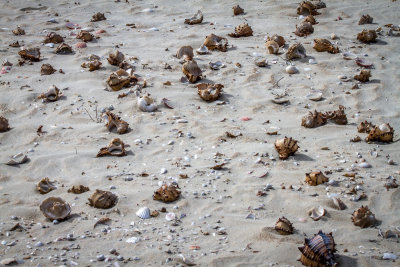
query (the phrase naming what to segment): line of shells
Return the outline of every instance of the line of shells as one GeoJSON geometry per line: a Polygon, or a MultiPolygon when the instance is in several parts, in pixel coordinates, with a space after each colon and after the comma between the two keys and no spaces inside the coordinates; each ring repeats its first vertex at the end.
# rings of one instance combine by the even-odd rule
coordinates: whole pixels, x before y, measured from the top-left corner
{"type": "Polygon", "coordinates": [[[303,127],[310,128],[315,128],[323,125],[327,123],[328,120],[333,122],[339,125],[346,125],[348,121],[346,115],[344,111],[345,108],[343,106],[339,105],[339,109],[338,110],[330,111],[323,113],[319,112],[315,110],[314,112],[310,112],[302,118],[302,120],[301,124],[303,127]]]}
{"type": "Polygon", "coordinates": [[[387,143],[393,142],[394,130],[390,125],[389,123],[383,123],[379,125],[375,125],[370,122],[366,121],[364,121],[359,124],[357,128],[359,133],[368,133],[368,135],[365,140],[369,142],[377,141],[387,143]]]}

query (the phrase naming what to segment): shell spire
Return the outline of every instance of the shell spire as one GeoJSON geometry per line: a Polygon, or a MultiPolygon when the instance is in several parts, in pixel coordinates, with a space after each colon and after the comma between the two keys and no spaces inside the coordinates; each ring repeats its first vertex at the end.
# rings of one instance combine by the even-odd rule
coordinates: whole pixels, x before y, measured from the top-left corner
{"type": "Polygon", "coordinates": [[[316,267],[325,266],[339,266],[335,259],[334,253],[336,252],[335,245],[336,245],[333,238],[332,233],[326,234],[320,230],[313,238],[309,239],[306,238],[305,241],[304,246],[298,248],[301,253],[300,261],[303,265],[308,266],[316,267]]]}

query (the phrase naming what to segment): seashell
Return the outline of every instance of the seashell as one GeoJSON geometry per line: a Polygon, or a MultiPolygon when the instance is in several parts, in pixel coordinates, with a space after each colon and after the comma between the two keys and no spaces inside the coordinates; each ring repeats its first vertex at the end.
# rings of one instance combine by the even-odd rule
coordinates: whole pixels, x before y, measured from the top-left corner
{"type": "Polygon", "coordinates": [[[244,9],[243,9],[238,5],[232,7],[233,11],[233,14],[236,16],[244,13],[244,9]]]}
{"type": "Polygon", "coordinates": [[[329,180],[326,176],[325,177],[321,171],[314,171],[316,172],[306,173],[306,175],[305,182],[310,185],[313,186],[315,186],[328,182],[329,180]]]}
{"type": "Polygon", "coordinates": [[[209,65],[212,70],[220,70],[218,69],[223,68],[226,66],[220,61],[216,61],[218,62],[209,62],[209,65]]]}
{"type": "Polygon", "coordinates": [[[317,9],[326,8],[326,4],[320,0],[313,0],[315,1],[310,1],[317,9]]]}
{"type": "Polygon", "coordinates": [[[313,15],[319,15],[320,13],[316,11],[317,7],[314,4],[309,1],[304,1],[300,3],[297,9],[297,14],[300,15],[304,15],[308,14],[313,15]]]}
{"type": "Polygon", "coordinates": [[[375,124],[374,126],[371,122],[363,121],[365,122],[361,122],[357,128],[358,132],[361,133],[370,133],[370,132],[374,127],[375,129],[375,124]]]}
{"type": "Polygon", "coordinates": [[[18,26],[17,27],[17,28],[13,30],[12,31],[14,35],[25,35],[25,30],[21,28],[18,26]]]}
{"type": "Polygon", "coordinates": [[[235,32],[233,33],[228,34],[228,36],[236,38],[242,37],[246,37],[251,36],[253,35],[253,31],[251,27],[246,23],[243,23],[236,27],[235,28],[235,32]]]}
{"type": "Polygon", "coordinates": [[[291,222],[286,218],[284,216],[280,218],[279,218],[275,225],[275,230],[282,235],[288,235],[293,234],[294,229],[291,222]]]}
{"type": "Polygon", "coordinates": [[[285,69],[288,74],[294,74],[298,73],[298,71],[297,67],[290,65],[291,66],[287,66],[285,69]]]}
{"type": "Polygon", "coordinates": [[[272,99],[273,104],[274,103],[277,104],[283,104],[289,102],[289,99],[285,97],[279,96],[278,96],[272,99]]]}
{"type": "Polygon", "coordinates": [[[81,39],[82,41],[87,42],[92,41],[94,37],[91,33],[85,30],[81,30],[77,35],[76,37],[77,39],[81,39]]]}
{"type": "Polygon", "coordinates": [[[89,71],[92,71],[100,69],[100,68],[102,64],[99,60],[96,59],[94,60],[82,63],[81,67],[85,68],[89,68],[89,71]]]}
{"type": "Polygon", "coordinates": [[[311,93],[307,95],[306,94],[306,98],[312,101],[320,101],[322,98],[322,93],[320,92],[315,92],[311,93]]]}
{"type": "Polygon", "coordinates": [[[65,43],[61,43],[56,49],[55,52],[58,54],[69,54],[73,53],[72,47],[65,43]]]}
{"type": "Polygon", "coordinates": [[[323,114],[321,112],[317,112],[316,109],[314,112],[310,112],[305,116],[302,118],[302,122],[301,125],[307,128],[313,128],[326,124],[327,120],[327,117],[323,114]]]}
{"type": "Polygon", "coordinates": [[[322,206],[317,207],[319,208],[315,208],[315,207],[309,210],[308,213],[309,217],[313,219],[314,221],[318,221],[319,220],[324,216],[326,211],[325,210],[322,206]]]}
{"type": "Polygon", "coordinates": [[[122,63],[125,58],[124,54],[123,54],[117,50],[113,53],[110,53],[108,58],[107,59],[109,63],[109,64],[118,66],[121,62],[122,63]]]}
{"type": "Polygon", "coordinates": [[[118,200],[118,198],[116,195],[109,191],[105,191],[97,189],[96,190],[88,199],[89,201],[89,205],[95,207],[95,208],[108,209],[113,207],[117,204],[118,200]]]}
{"type": "Polygon", "coordinates": [[[142,219],[147,219],[151,218],[150,211],[151,210],[147,207],[143,207],[139,209],[136,213],[137,216],[142,219]]]}
{"type": "Polygon", "coordinates": [[[62,95],[61,91],[54,85],[50,86],[47,92],[42,94],[37,97],[39,99],[44,99],[51,102],[57,101],[62,95]]]}
{"type": "Polygon", "coordinates": [[[362,207],[355,211],[354,211],[352,215],[352,220],[354,224],[354,225],[358,226],[362,228],[366,228],[372,226],[376,223],[375,215],[369,210],[368,206],[360,206],[362,207]]]}
{"type": "Polygon", "coordinates": [[[202,99],[209,102],[217,100],[220,96],[222,91],[222,88],[225,87],[221,84],[215,84],[201,83],[196,86],[198,89],[198,94],[200,97],[202,99]]]}
{"type": "Polygon", "coordinates": [[[71,206],[62,199],[58,197],[49,197],[42,202],[40,206],[40,209],[45,217],[51,220],[64,220],[70,214],[71,210],[71,206]]]}
{"type": "Polygon", "coordinates": [[[133,71],[129,68],[128,71],[122,70],[124,69],[120,69],[117,71],[112,73],[109,77],[106,82],[111,88],[114,91],[118,91],[124,87],[129,87],[131,84],[131,82],[136,83],[137,79],[135,75],[132,75],[133,71]]]}
{"type": "Polygon", "coordinates": [[[20,153],[18,154],[13,156],[11,160],[4,164],[8,165],[13,166],[25,163],[29,160],[28,156],[25,154],[20,153]]]}
{"type": "Polygon", "coordinates": [[[170,212],[166,214],[165,219],[168,221],[173,221],[177,218],[176,217],[175,213],[171,212],[170,212]]]}
{"type": "Polygon", "coordinates": [[[111,132],[114,127],[116,128],[118,134],[123,134],[129,131],[129,124],[125,121],[120,119],[120,117],[109,111],[107,111],[105,115],[107,117],[106,120],[106,124],[105,124],[108,130],[111,132]]]}
{"type": "Polygon", "coordinates": [[[43,42],[46,43],[62,43],[64,40],[62,36],[54,32],[50,32],[50,34],[49,32],[43,42]]]}
{"type": "Polygon", "coordinates": [[[179,59],[183,57],[185,61],[189,61],[192,60],[193,56],[194,56],[193,52],[193,48],[190,46],[184,46],[180,47],[176,54],[176,57],[179,59]]]}
{"type": "Polygon", "coordinates": [[[372,165],[366,162],[363,162],[358,165],[358,166],[362,168],[371,168],[372,166],[372,165]]]}
{"type": "Polygon", "coordinates": [[[320,38],[316,38],[318,39],[314,39],[314,45],[313,47],[316,51],[321,52],[328,52],[332,54],[334,54],[339,53],[339,49],[338,47],[334,47],[330,41],[326,39],[320,38]]]}
{"type": "Polygon", "coordinates": [[[359,74],[354,76],[354,80],[355,79],[361,82],[365,82],[369,81],[369,79],[371,76],[371,71],[369,70],[361,70],[359,74]]]}
{"type": "Polygon", "coordinates": [[[151,97],[147,96],[141,96],[143,97],[139,97],[137,101],[137,104],[140,110],[146,112],[152,112],[156,110],[157,110],[157,105],[153,99],[151,97]]]}
{"type": "Polygon", "coordinates": [[[256,66],[261,67],[266,67],[268,66],[268,62],[266,58],[258,57],[256,58],[255,58],[254,62],[256,66]]]}
{"type": "Polygon", "coordinates": [[[373,23],[373,18],[368,14],[366,15],[362,15],[358,23],[358,25],[371,24],[373,23]]]}
{"type": "Polygon", "coordinates": [[[278,54],[279,50],[279,45],[276,41],[272,40],[265,42],[265,45],[267,49],[269,54],[278,54]]]}
{"type": "Polygon", "coordinates": [[[343,58],[347,60],[353,60],[358,58],[357,55],[351,52],[347,52],[349,51],[342,53],[343,58]]]}
{"type": "Polygon", "coordinates": [[[360,136],[356,135],[356,136],[350,139],[350,142],[360,142],[362,140],[360,136]]]}
{"type": "Polygon", "coordinates": [[[366,30],[364,29],[363,31],[357,34],[357,39],[361,41],[362,42],[367,43],[376,42],[377,35],[375,30],[366,30]]]}
{"type": "Polygon", "coordinates": [[[46,194],[53,190],[57,189],[49,179],[50,178],[46,178],[48,177],[41,179],[37,185],[37,190],[42,194],[46,194]]]}
{"type": "Polygon", "coordinates": [[[296,43],[292,45],[288,48],[288,50],[286,54],[286,58],[289,60],[296,59],[296,58],[300,58],[301,59],[306,57],[306,51],[302,44],[298,43],[296,43]]]}
{"type": "Polygon", "coordinates": [[[41,67],[41,75],[50,75],[57,71],[58,70],[56,70],[49,64],[43,64],[41,67]]]}
{"type": "Polygon", "coordinates": [[[203,15],[201,11],[199,9],[196,14],[192,17],[188,19],[185,19],[184,23],[187,24],[191,25],[196,24],[200,24],[203,20],[203,15]]]}
{"type": "Polygon", "coordinates": [[[5,117],[1,116],[0,117],[0,132],[5,132],[9,130],[10,130],[9,123],[7,119],[5,117]]]}
{"type": "Polygon", "coordinates": [[[166,203],[172,202],[178,199],[181,193],[177,184],[173,184],[169,185],[164,184],[158,189],[154,192],[153,197],[154,200],[158,200],[163,202],[166,203]]]}
{"type": "Polygon", "coordinates": [[[304,20],[303,22],[307,22],[313,25],[315,25],[319,23],[315,20],[314,16],[310,15],[308,15],[304,20]]]}
{"type": "Polygon", "coordinates": [[[376,141],[384,142],[388,143],[393,141],[394,130],[390,125],[389,123],[385,123],[378,126],[376,126],[371,130],[370,130],[369,134],[366,139],[367,142],[376,141]]]}
{"type": "Polygon", "coordinates": [[[367,68],[371,68],[373,65],[373,63],[369,62],[366,60],[362,58],[356,58],[355,61],[357,65],[363,67],[367,68]]]}
{"type": "Polygon", "coordinates": [[[314,31],[314,29],[311,23],[307,22],[302,22],[298,27],[296,24],[296,31],[294,32],[296,35],[301,37],[306,36],[313,33],[314,31]]]}
{"type": "Polygon", "coordinates": [[[96,22],[104,20],[106,20],[106,18],[104,14],[105,13],[101,13],[99,12],[95,14],[92,17],[91,22],[96,22]]]}
{"type": "Polygon", "coordinates": [[[275,34],[271,37],[267,37],[267,41],[276,41],[274,42],[278,43],[279,47],[283,47],[285,45],[285,41],[284,37],[283,37],[279,35],[275,34]]]}
{"type": "Polygon", "coordinates": [[[343,210],[346,209],[346,206],[340,198],[335,197],[331,197],[332,201],[333,207],[339,210],[343,210]]]}
{"type": "Polygon", "coordinates": [[[301,251],[301,256],[299,260],[303,265],[308,266],[316,267],[329,266],[339,266],[335,259],[334,253],[336,252],[335,245],[336,245],[333,238],[332,233],[325,234],[320,230],[314,237],[310,239],[306,239],[303,247],[297,248],[301,251]]]}
{"type": "Polygon", "coordinates": [[[201,79],[202,77],[202,72],[200,68],[198,66],[196,61],[192,60],[185,62],[182,67],[182,70],[186,77],[188,78],[189,82],[194,83],[201,79]]]}
{"type": "Polygon", "coordinates": [[[347,117],[344,111],[345,108],[341,105],[339,105],[339,109],[337,110],[324,113],[324,116],[329,120],[331,120],[335,122],[336,124],[343,125],[347,124],[347,117]]]}
{"type": "Polygon", "coordinates": [[[207,48],[204,44],[199,47],[201,48],[196,49],[196,53],[202,55],[208,54],[209,52],[208,48],[207,48]]]}
{"type": "Polygon", "coordinates": [[[288,138],[285,135],[285,138],[276,140],[274,144],[275,148],[279,154],[279,158],[283,160],[288,158],[289,156],[294,154],[298,149],[299,148],[297,143],[298,141],[291,138],[292,137],[288,138]]]}
{"type": "Polygon", "coordinates": [[[16,41],[8,45],[11,47],[20,47],[23,45],[18,42],[20,41],[16,41]]]}
{"type": "Polygon", "coordinates": [[[205,46],[210,50],[218,50],[222,52],[226,52],[227,51],[228,41],[226,38],[218,36],[214,34],[211,34],[207,36],[203,44],[205,46]]]}
{"type": "Polygon", "coordinates": [[[68,188],[68,193],[80,194],[86,192],[90,190],[89,188],[83,185],[76,185],[72,186],[69,190],[68,188]]]}
{"type": "Polygon", "coordinates": [[[124,142],[118,138],[114,138],[109,144],[107,147],[101,148],[96,157],[111,156],[118,156],[116,157],[126,156],[127,152],[126,154],[125,146],[124,142]]]}
{"type": "Polygon", "coordinates": [[[40,49],[38,48],[26,48],[28,49],[23,49],[18,53],[21,57],[21,58],[32,61],[40,61],[40,49]]]}

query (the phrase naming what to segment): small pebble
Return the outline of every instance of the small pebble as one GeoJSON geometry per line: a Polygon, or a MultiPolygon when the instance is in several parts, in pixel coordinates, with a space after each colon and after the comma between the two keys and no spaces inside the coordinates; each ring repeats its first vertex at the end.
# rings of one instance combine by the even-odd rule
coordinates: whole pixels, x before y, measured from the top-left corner
{"type": "Polygon", "coordinates": [[[101,254],[96,257],[97,261],[104,261],[105,260],[105,256],[102,254],[101,254]]]}
{"type": "Polygon", "coordinates": [[[166,174],[168,172],[166,168],[161,168],[160,173],[161,174],[166,174]]]}
{"type": "Polygon", "coordinates": [[[35,244],[36,247],[40,247],[44,245],[41,241],[39,241],[36,243],[35,244]]]}

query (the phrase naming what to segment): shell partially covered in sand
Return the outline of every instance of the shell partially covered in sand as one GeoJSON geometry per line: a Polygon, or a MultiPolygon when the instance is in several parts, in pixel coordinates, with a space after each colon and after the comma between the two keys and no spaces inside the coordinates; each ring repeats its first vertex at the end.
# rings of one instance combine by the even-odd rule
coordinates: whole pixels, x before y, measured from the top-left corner
{"type": "Polygon", "coordinates": [[[166,203],[172,202],[178,199],[181,193],[177,184],[173,184],[169,185],[164,184],[158,189],[154,192],[153,197],[154,200],[158,200],[163,202],[166,203]]]}
{"type": "Polygon", "coordinates": [[[308,212],[309,217],[315,221],[317,221],[319,220],[325,215],[326,211],[322,206],[317,207],[319,208],[311,208],[308,212]]]}
{"type": "Polygon", "coordinates": [[[48,64],[43,64],[41,67],[41,75],[50,75],[57,71],[57,70],[52,67],[52,65],[48,64]]]}
{"type": "Polygon", "coordinates": [[[394,130],[390,125],[389,123],[383,123],[382,125],[376,126],[371,130],[370,130],[369,134],[366,139],[367,142],[376,141],[384,142],[388,143],[393,141],[394,131],[394,130]]]}
{"type": "Polygon", "coordinates": [[[297,59],[295,58],[299,58],[301,59],[306,57],[306,51],[302,44],[300,43],[296,43],[294,44],[293,44],[289,47],[287,53],[286,52],[286,57],[288,60],[297,59]]]}
{"type": "Polygon", "coordinates": [[[296,25],[296,29],[294,33],[298,36],[302,37],[305,36],[312,34],[314,31],[314,29],[311,23],[307,22],[303,22],[299,24],[301,25],[296,25]]]}
{"type": "Polygon", "coordinates": [[[58,54],[72,54],[73,52],[73,50],[71,46],[65,43],[61,43],[56,49],[55,52],[58,54]]]}
{"type": "Polygon", "coordinates": [[[317,38],[315,39],[314,40],[314,45],[313,47],[316,51],[321,52],[328,52],[334,54],[339,53],[339,49],[338,47],[334,47],[332,43],[329,40],[321,38],[317,38]]]}
{"type": "Polygon", "coordinates": [[[107,111],[105,114],[105,125],[110,132],[111,132],[114,127],[116,128],[118,134],[122,134],[127,133],[129,128],[129,124],[125,121],[120,119],[120,117],[115,114],[110,112],[111,111],[107,111]]]}
{"type": "Polygon", "coordinates": [[[285,217],[284,216],[280,218],[279,218],[275,225],[275,230],[282,235],[288,235],[293,234],[294,230],[294,227],[293,227],[291,222],[285,217]]]}
{"type": "Polygon", "coordinates": [[[196,14],[192,17],[187,19],[185,19],[184,23],[187,24],[191,25],[196,24],[200,24],[203,20],[203,15],[201,11],[199,9],[196,14]]]}
{"type": "Polygon", "coordinates": [[[131,83],[132,82],[137,82],[137,78],[133,75],[131,68],[126,71],[122,69],[119,69],[118,71],[111,73],[106,82],[110,86],[113,91],[118,91],[122,89],[124,87],[129,87],[131,83]]]}
{"type": "Polygon", "coordinates": [[[10,129],[8,120],[5,117],[1,116],[0,117],[0,132],[5,132],[9,130],[10,129]]]}
{"type": "Polygon", "coordinates": [[[374,214],[369,210],[368,206],[360,206],[362,207],[355,211],[354,211],[351,218],[354,224],[354,225],[358,226],[362,228],[366,228],[372,226],[376,223],[376,219],[374,214]]]}
{"type": "Polygon", "coordinates": [[[357,39],[361,41],[361,42],[368,43],[375,42],[377,37],[376,31],[374,30],[368,30],[364,29],[363,31],[357,34],[357,39]]]}
{"type": "Polygon", "coordinates": [[[366,15],[362,15],[358,23],[358,25],[368,24],[372,24],[373,22],[373,18],[368,14],[366,15]]]}
{"type": "Polygon", "coordinates": [[[300,15],[309,15],[307,14],[314,15],[318,15],[321,13],[317,12],[317,7],[309,1],[304,1],[300,3],[297,9],[297,14],[300,15]]]}
{"type": "Polygon", "coordinates": [[[49,32],[51,33],[48,33],[43,42],[46,43],[62,43],[64,40],[62,36],[54,32],[49,32]]]}
{"type": "Polygon", "coordinates": [[[89,188],[83,185],[76,185],[72,186],[69,190],[68,188],[68,193],[81,194],[90,190],[89,188]]]}
{"type": "Polygon", "coordinates": [[[57,187],[53,185],[53,183],[49,180],[50,179],[46,177],[42,179],[38,182],[36,189],[42,194],[46,194],[53,190],[57,189],[55,188],[57,187]]]}
{"type": "Polygon", "coordinates": [[[361,70],[359,74],[354,76],[354,79],[359,81],[361,82],[365,82],[369,81],[369,79],[371,76],[371,71],[369,70],[361,70]]]}
{"type": "Polygon", "coordinates": [[[76,37],[77,39],[81,39],[82,41],[87,42],[92,41],[94,38],[94,36],[89,32],[85,30],[81,30],[77,35],[76,37]]]}
{"type": "Polygon", "coordinates": [[[214,84],[202,83],[197,85],[198,90],[198,94],[200,97],[202,99],[208,102],[214,101],[218,99],[220,97],[222,90],[223,87],[225,87],[221,84],[214,84]]]}
{"type": "Polygon", "coordinates": [[[332,205],[335,209],[342,210],[346,209],[346,206],[343,201],[339,198],[335,197],[331,197],[332,203],[332,205]]]}
{"type": "Polygon", "coordinates": [[[45,217],[51,220],[62,220],[66,218],[70,213],[71,212],[71,208],[69,204],[67,203],[62,199],[58,197],[49,197],[42,202],[40,206],[40,209],[45,217]]]}
{"type": "Polygon", "coordinates": [[[203,44],[204,45],[210,50],[218,50],[222,52],[226,52],[227,51],[228,41],[226,38],[218,36],[214,34],[209,34],[211,35],[206,36],[205,40],[203,44]]]}
{"type": "Polygon", "coordinates": [[[344,106],[340,105],[338,110],[330,111],[327,112],[323,115],[327,117],[327,119],[332,121],[336,123],[336,124],[343,125],[347,124],[348,120],[347,121],[347,117],[344,111],[344,106]]]}
{"type": "Polygon", "coordinates": [[[104,14],[105,13],[101,13],[99,12],[95,14],[92,17],[91,22],[95,22],[99,21],[106,20],[106,18],[104,14]]]}
{"type": "Polygon", "coordinates": [[[18,26],[17,27],[17,28],[13,30],[12,31],[14,35],[25,35],[25,30],[22,28],[18,26]]]}
{"type": "Polygon", "coordinates": [[[297,151],[299,147],[298,148],[297,140],[295,140],[291,138],[285,137],[286,138],[276,140],[274,144],[275,148],[279,154],[279,158],[283,160],[288,158],[288,157],[292,155],[297,151]]]}
{"type": "Polygon", "coordinates": [[[116,195],[109,191],[105,191],[97,189],[96,190],[88,199],[89,201],[89,205],[94,207],[97,208],[104,209],[108,209],[113,207],[117,204],[118,200],[118,198],[116,195]]]}
{"type": "Polygon", "coordinates": [[[265,43],[265,45],[267,50],[269,54],[278,54],[279,50],[279,45],[276,41],[272,40],[270,40],[265,43]]]}
{"type": "Polygon", "coordinates": [[[267,40],[268,41],[274,41],[280,46],[278,47],[283,47],[285,45],[285,41],[284,37],[276,34],[275,34],[270,37],[268,35],[267,40]]]}
{"type": "Polygon", "coordinates": [[[96,59],[94,60],[82,63],[81,66],[81,67],[85,68],[89,68],[89,71],[94,71],[100,69],[100,68],[102,64],[99,60],[96,59]]]}
{"type": "Polygon", "coordinates": [[[238,15],[242,14],[244,13],[244,9],[242,8],[238,5],[232,7],[233,13],[235,16],[238,15]]]}
{"type": "Polygon", "coordinates": [[[306,175],[305,182],[308,184],[312,186],[316,186],[327,182],[330,180],[320,171],[314,171],[316,172],[306,173],[306,175]]]}
{"type": "Polygon", "coordinates": [[[154,100],[154,99],[147,95],[142,96],[138,97],[137,102],[137,104],[140,110],[146,112],[152,112],[156,110],[157,110],[158,106],[154,100]]]}
{"type": "Polygon", "coordinates": [[[201,70],[198,66],[196,61],[195,60],[191,60],[186,62],[185,62],[182,67],[182,71],[187,78],[188,78],[189,82],[194,83],[201,79],[202,75],[202,71],[201,70]]]}
{"type": "Polygon", "coordinates": [[[101,148],[96,157],[111,156],[115,156],[119,157],[126,156],[125,144],[124,143],[121,139],[117,138],[115,138],[109,143],[110,144],[106,147],[101,148]]]}
{"type": "Polygon", "coordinates": [[[236,27],[235,28],[235,32],[233,33],[227,34],[231,37],[237,38],[242,37],[246,37],[251,36],[253,35],[253,31],[251,27],[246,23],[243,23],[236,27]]]}
{"type": "Polygon", "coordinates": [[[32,61],[40,61],[40,49],[38,48],[25,48],[27,49],[23,49],[18,53],[21,57],[21,58],[32,61]]]}
{"type": "Polygon", "coordinates": [[[336,245],[333,238],[332,233],[326,234],[321,231],[319,231],[317,235],[310,239],[306,239],[303,247],[297,248],[301,251],[301,256],[299,260],[303,265],[307,266],[318,267],[328,266],[335,267],[339,265],[335,260],[334,252],[336,252],[335,245],[336,245]]]}
{"type": "Polygon", "coordinates": [[[318,23],[314,17],[313,15],[308,15],[304,20],[303,22],[307,22],[313,25],[319,24],[318,23]]]}
{"type": "Polygon", "coordinates": [[[183,46],[179,48],[176,54],[176,57],[179,59],[183,58],[186,61],[192,60],[192,59],[194,55],[192,46],[183,46]]]}
{"type": "Polygon", "coordinates": [[[361,122],[358,126],[357,129],[359,133],[370,133],[371,130],[375,128],[375,125],[370,122],[366,121],[363,121],[365,122],[361,122]]]}
{"type": "Polygon", "coordinates": [[[125,58],[124,54],[117,50],[113,53],[110,53],[108,58],[107,59],[109,63],[109,64],[118,66],[121,62],[122,63],[125,58]]]}
{"type": "Polygon", "coordinates": [[[53,85],[49,87],[48,91],[42,94],[37,97],[39,99],[44,99],[50,102],[53,102],[58,100],[62,95],[62,93],[59,88],[58,88],[54,85],[53,85]]]}
{"type": "Polygon", "coordinates": [[[315,110],[314,112],[310,112],[305,116],[302,118],[302,122],[301,125],[307,128],[313,128],[326,124],[327,120],[326,115],[325,117],[322,113],[315,110]]]}

